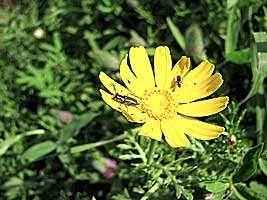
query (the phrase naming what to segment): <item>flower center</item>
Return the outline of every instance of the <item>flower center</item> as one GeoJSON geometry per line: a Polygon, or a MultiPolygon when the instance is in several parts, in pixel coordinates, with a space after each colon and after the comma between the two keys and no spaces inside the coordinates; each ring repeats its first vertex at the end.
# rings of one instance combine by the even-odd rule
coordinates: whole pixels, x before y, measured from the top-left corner
{"type": "Polygon", "coordinates": [[[177,104],[175,102],[171,92],[166,90],[154,89],[143,94],[140,104],[142,111],[146,112],[149,117],[157,120],[161,120],[168,119],[174,117],[176,113],[175,110],[177,104]]]}

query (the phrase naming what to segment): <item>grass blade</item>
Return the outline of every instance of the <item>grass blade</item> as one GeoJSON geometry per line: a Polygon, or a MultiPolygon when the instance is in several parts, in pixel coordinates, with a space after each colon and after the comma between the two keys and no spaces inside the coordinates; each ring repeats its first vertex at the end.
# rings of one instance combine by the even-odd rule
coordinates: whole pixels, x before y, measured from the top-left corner
{"type": "Polygon", "coordinates": [[[185,50],[186,46],[185,43],[185,39],[183,35],[179,29],[173,22],[170,17],[167,17],[166,20],[170,30],[175,39],[182,49],[183,50],[185,50]]]}

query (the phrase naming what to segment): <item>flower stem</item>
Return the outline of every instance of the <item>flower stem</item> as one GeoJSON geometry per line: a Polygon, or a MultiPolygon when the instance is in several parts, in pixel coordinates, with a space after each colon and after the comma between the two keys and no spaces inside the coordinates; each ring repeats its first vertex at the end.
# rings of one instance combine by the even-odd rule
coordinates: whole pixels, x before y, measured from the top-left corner
{"type": "Polygon", "coordinates": [[[234,185],[233,183],[232,185],[232,189],[234,193],[239,200],[246,200],[246,198],[242,196],[234,185]]]}
{"type": "Polygon", "coordinates": [[[155,150],[156,150],[157,142],[156,140],[151,140],[149,149],[148,154],[148,164],[151,164],[153,162],[154,158],[155,150]]]}
{"type": "Polygon", "coordinates": [[[99,141],[100,142],[91,143],[80,145],[73,147],[70,149],[71,153],[77,153],[88,150],[94,148],[104,145],[115,142],[121,140],[125,139],[127,136],[127,134],[125,133],[122,134],[117,136],[111,139],[107,140],[99,141]]]}

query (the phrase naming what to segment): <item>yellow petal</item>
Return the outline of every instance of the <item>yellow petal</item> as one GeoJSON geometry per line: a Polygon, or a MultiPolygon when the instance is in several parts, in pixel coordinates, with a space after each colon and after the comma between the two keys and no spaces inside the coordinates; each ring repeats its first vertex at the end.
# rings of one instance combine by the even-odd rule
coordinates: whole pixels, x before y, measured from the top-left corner
{"type": "Polygon", "coordinates": [[[176,84],[177,76],[181,76],[180,77],[182,81],[184,77],[188,71],[190,66],[190,58],[186,57],[187,56],[182,56],[175,65],[171,72],[171,86],[172,88],[176,86],[177,88],[177,82],[176,84]]]}
{"type": "Polygon", "coordinates": [[[126,55],[124,59],[122,61],[120,67],[120,75],[124,83],[130,91],[136,94],[136,95],[140,95],[143,94],[144,90],[145,90],[142,83],[140,83],[130,69],[127,63],[128,56],[126,55]]]}
{"type": "Polygon", "coordinates": [[[121,95],[126,96],[128,96],[130,92],[129,90],[116,82],[103,72],[100,72],[99,76],[100,80],[105,87],[109,92],[113,94],[118,93],[121,95]]]}
{"type": "Polygon", "coordinates": [[[200,117],[212,115],[221,111],[226,108],[227,105],[229,101],[229,97],[225,96],[223,97],[213,98],[211,99],[195,102],[184,104],[179,105],[177,108],[177,112],[180,114],[193,117],[200,117]]]}
{"type": "Polygon", "coordinates": [[[133,91],[134,87],[133,88],[135,81],[136,83],[136,78],[134,74],[133,74],[129,68],[128,64],[127,63],[128,56],[126,55],[124,59],[122,61],[120,67],[120,75],[124,83],[127,87],[128,88],[132,91],[133,91]]]}
{"type": "Polygon", "coordinates": [[[108,93],[101,89],[100,88],[100,92],[103,100],[110,106],[114,109],[122,113],[127,119],[127,120],[131,122],[142,123],[147,120],[147,115],[140,110],[139,105],[125,105],[121,103],[116,101],[112,98],[115,96],[108,93]]]}
{"type": "Polygon", "coordinates": [[[139,135],[147,136],[158,141],[161,141],[162,134],[160,126],[160,121],[157,121],[153,119],[149,119],[142,127],[139,133],[139,135]]]}
{"type": "Polygon", "coordinates": [[[121,109],[122,114],[126,117],[126,118],[129,122],[140,123],[144,123],[148,120],[148,116],[144,113],[141,112],[140,108],[131,106],[130,106],[128,107],[126,108],[128,109],[122,108],[121,109]]]}
{"type": "Polygon", "coordinates": [[[184,82],[181,89],[181,92],[179,93],[179,97],[177,97],[180,103],[185,103],[192,102],[192,101],[206,97],[212,94],[217,90],[219,89],[223,82],[222,76],[218,73],[219,74],[212,75],[211,77],[207,78],[201,82],[193,85],[191,86],[187,86],[184,82]]]}
{"type": "Polygon", "coordinates": [[[173,68],[171,73],[173,77],[177,77],[175,76],[179,75],[183,78],[185,76],[189,69],[190,65],[190,58],[186,57],[187,56],[182,56],[175,65],[174,68],[173,68]]]}
{"type": "Polygon", "coordinates": [[[151,65],[149,60],[148,55],[144,47],[132,47],[129,52],[130,62],[131,67],[134,73],[138,80],[143,86],[144,88],[149,89],[154,88],[155,86],[154,77],[151,65]]]}
{"type": "Polygon", "coordinates": [[[184,130],[181,124],[177,123],[177,120],[174,118],[171,119],[165,120],[161,122],[161,128],[167,142],[171,147],[185,147],[190,145],[190,143],[188,139],[184,133],[184,130]]]}
{"type": "Polygon", "coordinates": [[[161,46],[156,48],[154,58],[154,63],[155,79],[157,87],[161,89],[169,89],[170,87],[171,82],[169,81],[170,79],[171,70],[172,66],[172,62],[170,52],[168,47],[164,46],[161,46]]]}
{"type": "Polygon", "coordinates": [[[185,76],[183,80],[183,84],[187,85],[191,85],[195,83],[199,83],[206,79],[206,78],[210,77],[214,70],[215,66],[208,61],[209,60],[203,60],[198,66],[192,70],[185,76]]]}
{"type": "Polygon", "coordinates": [[[224,127],[213,125],[203,122],[200,121],[193,118],[182,116],[177,116],[178,119],[183,126],[186,134],[194,138],[204,140],[208,140],[213,139],[219,137],[222,132],[224,132],[224,127]]]}

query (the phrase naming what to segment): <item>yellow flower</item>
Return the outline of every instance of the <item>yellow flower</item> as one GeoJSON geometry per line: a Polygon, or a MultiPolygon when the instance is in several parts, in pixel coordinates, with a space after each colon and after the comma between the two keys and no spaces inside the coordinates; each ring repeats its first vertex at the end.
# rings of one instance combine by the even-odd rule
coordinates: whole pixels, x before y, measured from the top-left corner
{"type": "Polygon", "coordinates": [[[130,122],[145,123],[138,134],[150,137],[156,140],[161,141],[163,133],[168,144],[173,147],[189,146],[190,143],[186,135],[203,140],[207,140],[216,138],[224,131],[224,127],[208,124],[191,117],[199,117],[208,116],[219,112],[226,108],[229,100],[227,96],[198,101],[194,101],[206,97],[214,93],[222,85],[223,81],[222,77],[219,73],[212,75],[215,66],[206,60],[202,62],[194,69],[189,72],[190,63],[190,59],[184,56],[172,67],[172,63],[169,48],[164,46],[156,47],[154,58],[154,74],[151,66],[147,53],[144,47],[132,47],[129,52],[129,60],[127,55],[122,61],[120,68],[120,75],[126,87],[119,84],[102,72],[99,75],[101,81],[105,87],[110,93],[100,90],[103,100],[114,109],[120,111],[130,122]]]}

